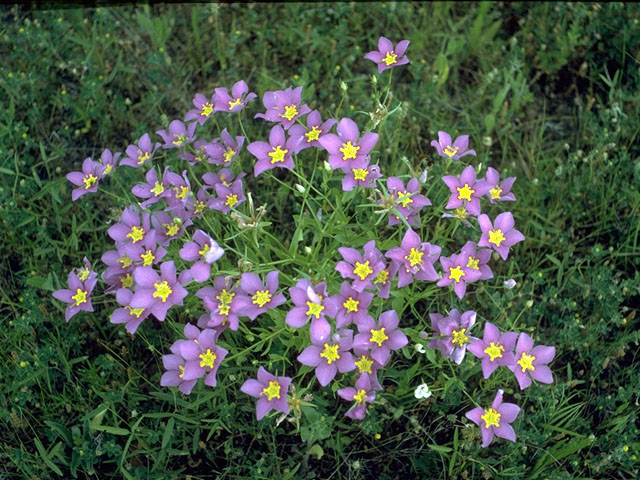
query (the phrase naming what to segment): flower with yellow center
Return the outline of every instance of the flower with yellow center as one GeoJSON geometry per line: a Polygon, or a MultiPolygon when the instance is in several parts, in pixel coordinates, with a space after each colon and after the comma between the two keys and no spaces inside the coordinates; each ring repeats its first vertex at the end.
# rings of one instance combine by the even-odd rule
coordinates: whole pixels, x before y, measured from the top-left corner
{"type": "Polygon", "coordinates": [[[203,104],[201,110],[201,116],[203,116],[208,117],[213,111],[213,106],[211,103],[207,102],[203,104]]]}
{"type": "Polygon", "coordinates": [[[204,201],[196,201],[195,204],[194,214],[202,214],[207,205],[206,204],[204,201]]]}
{"type": "Polygon", "coordinates": [[[184,376],[185,366],[183,365],[179,365],[179,369],[180,373],[179,374],[179,378],[183,378],[184,376]]]}
{"type": "Polygon", "coordinates": [[[128,274],[122,275],[119,277],[121,284],[122,288],[129,288],[133,286],[133,279],[130,273],[126,273],[128,274]]]}
{"type": "Polygon", "coordinates": [[[474,258],[473,256],[469,256],[468,259],[467,265],[466,266],[467,268],[471,268],[475,270],[479,270],[479,258],[474,258]]]}
{"type": "Polygon", "coordinates": [[[173,144],[177,147],[178,147],[182,146],[185,142],[186,140],[186,136],[182,134],[178,135],[175,135],[174,133],[174,138],[177,140],[172,141],[172,145],[173,144]]]}
{"type": "Polygon", "coordinates": [[[521,368],[521,372],[524,373],[528,370],[534,371],[535,369],[533,362],[536,358],[536,357],[532,355],[528,355],[527,353],[523,352],[520,359],[516,362],[521,368]]]}
{"type": "Polygon", "coordinates": [[[387,283],[389,276],[389,272],[386,268],[377,275],[373,282],[375,284],[380,284],[384,285],[387,283]]]}
{"type": "Polygon", "coordinates": [[[458,346],[459,347],[463,347],[467,342],[468,344],[469,340],[468,336],[466,336],[466,328],[460,328],[462,329],[452,331],[452,338],[451,343],[458,346]]]}
{"type": "Polygon", "coordinates": [[[167,224],[162,224],[165,230],[166,235],[169,236],[175,236],[179,232],[180,226],[176,223],[171,222],[173,223],[167,224]]]}
{"type": "Polygon", "coordinates": [[[154,187],[150,190],[156,197],[162,194],[165,190],[164,186],[161,182],[157,181],[156,180],[154,187]]]}
{"type": "Polygon", "coordinates": [[[145,232],[143,227],[137,226],[133,225],[135,226],[132,226],[130,231],[126,236],[126,237],[131,239],[134,244],[140,241],[144,238],[145,232]]]}
{"type": "Polygon", "coordinates": [[[147,160],[149,160],[151,156],[149,152],[144,152],[140,150],[138,156],[138,160],[137,164],[140,165],[144,164],[147,160]]]}
{"type": "Polygon", "coordinates": [[[223,155],[224,157],[224,162],[227,163],[231,162],[231,161],[233,157],[236,153],[231,147],[227,147],[227,149],[223,155]]]}
{"type": "Polygon", "coordinates": [[[458,200],[462,200],[471,201],[471,195],[476,192],[474,191],[476,190],[471,189],[467,183],[465,183],[463,187],[458,187],[456,188],[459,194],[458,196],[458,200]]]}
{"type": "Polygon", "coordinates": [[[466,207],[459,207],[454,210],[456,218],[463,220],[467,218],[468,216],[467,212],[465,208],[466,207]]]}
{"type": "Polygon", "coordinates": [[[499,186],[495,186],[497,187],[492,188],[489,192],[493,200],[499,200],[501,197],[502,190],[499,186]]]}
{"type": "Polygon", "coordinates": [[[363,263],[357,262],[355,262],[355,267],[353,271],[353,274],[359,276],[361,280],[365,280],[366,277],[373,273],[373,271],[370,267],[369,264],[369,260],[368,260],[363,263]]]}
{"type": "Polygon", "coordinates": [[[465,274],[461,267],[459,265],[454,268],[450,268],[450,272],[449,279],[453,280],[457,283],[459,283],[461,279],[461,278],[465,276],[465,274]]]}
{"type": "Polygon", "coordinates": [[[501,358],[503,357],[502,353],[505,351],[504,347],[498,342],[490,342],[490,346],[483,350],[485,354],[489,355],[489,360],[493,362],[497,358],[501,358]]]}
{"type": "Polygon", "coordinates": [[[415,248],[412,247],[410,250],[409,255],[404,256],[404,260],[409,260],[411,268],[413,268],[422,263],[422,259],[424,252],[420,251],[415,248]]]}
{"type": "Polygon", "coordinates": [[[240,97],[239,97],[232,101],[230,101],[228,102],[230,111],[235,107],[240,105],[244,102],[242,102],[240,97]]]}
{"type": "Polygon", "coordinates": [[[76,294],[71,297],[75,302],[75,306],[79,306],[84,303],[87,303],[87,296],[88,292],[79,288],[76,290],[76,294]]]}
{"type": "Polygon", "coordinates": [[[339,150],[343,155],[343,160],[355,159],[358,151],[360,150],[360,147],[351,143],[351,141],[346,141],[339,150]]]}
{"type": "Polygon", "coordinates": [[[454,156],[458,152],[459,148],[457,147],[454,148],[450,146],[448,146],[443,149],[443,153],[449,157],[450,158],[454,156]]]}
{"type": "Polygon", "coordinates": [[[370,329],[371,336],[369,340],[370,342],[375,343],[380,347],[382,346],[383,342],[389,339],[389,338],[385,333],[385,327],[382,327],[378,330],[370,329]]]}
{"type": "Polygon", "coordinates": [[[343,307],[347,310],[348,313],[357,313],[358,311],[358,307],[360,302],[359,300],[355,300],[351,297],[349,297],[348,300],[343,303],[343,307]]]}
{"type": "Polygon", "coordinates": [[[154,259],[155,261],[155,257],[151,249],[148,249],[142,254],[140,256],[143,262],[143,266],[152,266],[154,259]]]}
{"type": "Polygon", "coordinates": [[[269,382],[269,386],[264,388],[261,393],[266,396],[268,401],[270,401],[274,398],[280,399],[281,386],[279,382],[274,380],[269,382]]]}
{"type": "Polygon", "coordinates": [[[123,256],[118,259],[118,261],[121,265],[123,269],[128,267],[132,264],[133,260],[125,254],[123,256]]]}
{"type": "Polygon", "coordinates": [[[398,193],[397,191],[398,201],[403,205],[401,206],[406,208],[409,204],[413,203],[413,199],[411,197],[412,193],[411,193],[407,191],[399,191],[398,193]]]}
{"type": "Polygon", "coordinates": [[[352,169],[352,171],[354,175],[354,179],[357,180],[362,181],[366,181],[367,175],[368,177],[369,171],[366,169],[352,169]]]}
{"type": "Polygon", "coordinates": [[[81,269],[80,269],[77,275],[79,280],[84,282],[88,277],[90,272],[91,271],[87,268],[85,267],[81,269]]]}
{"type": "Polygon", "coordinates": [[[338,352],[339,345],[330,345],[325,342],[323,351],[320,353],[320,357],[326,358],[328,366],[330,365],[335,361],[340,359],[338,352]]]}
{"type": "Polygon", "coordinates": [[[235,194],[229,194],[226,196],[226,200],[224,205],[229,207],[232,208],[238,203],[238,196],[235,194]]]}
{"type": "Polygon", "coordinates": [[[203,246],[203,248],[198,252],[199,254],[200,255],[204,257],[207,253],[208,252],[210,247],[209,244],[205,243],[203,246]]]}
{"type": "Polygon", "coordinates": [[[125,306],[124,308],[128,311],[131,316],[135,316],[136,318],[140,318],[140,317],[145,310],[145,308],[133,308],[129,306],[125,306]]]}
{"type": "Polygon", "coordinates": [[[271,157],[271,164],[280,163],[285,161],[284,156],[288,153],[288,149],[281,149],[281,145],[277,145],[277,146],[273,148],[272,152],[269,152],[267,156],[271,157]]]}
{"type": "Polygon", "coordinates": [[[252,303],[258,305],[261,309],[266,304],[270,302],[272,297],[271,293],[267,290],[257,290],[252,297],[252,303]]]}
{"type": "Polygon", "coordinates": [[[113,167],[113,165],[111,164],[107,164],[103,173],[103,175],[107,175],[112,171],[113,167]]]}
{"type": "Polygon", "coordinates": [[[500,247],[501,243],[506,240],[506,239],[501,229],[496,229],[494,230],[489,230],[488,234],[489,236],[488,242],[496,245],[496,247],[500,247]]]}
{"type": "Polygon", "coordinates": [[[189,187],[185,186],[181,186],[177,187],[174,187],[174,191],[177,199],[183,200],[188,196],[189,192],[189,187]]]}
{"type": "Polygon", "coordinates": [[[308,307],[308,309],[306,313],[306,315],[311,315],[315,316],[316,319],[320,319],[319,318],[322,312],[325,308],[324,306],[320,304],[307,301],[306,303],[308,307]]]}
{"type": "Polygon", "coordinates": [[[365,403],[366,391],[363,389],[359,389],[355,395],[354,393],[354,400],[359,404],[363,404],[365,403]]]}
{"type": "Polygon", "coordinates": [[[235,292],[229,292],[225,289],[222,289],[220,293],[220,294],[215,297],[218,300],[222,303],[226,304],[230,304],[235,296],[235,292]]]}
{"type": "Polygon", "coordinates": [[[206,352],[199,355],[199,357],[201,360],[199,365],[201,368],[206,367],[213,369],[214,368],[214,364],[217,357],[215,353],[213,352],[208,348],[207,348],[206,352]]]}
{"type": "Polygon", "coordinates": [[[313,126],[311,130],[310,130],[304,134],[306,138],[307,143],[311,143],[313,141],[317,141],[319,138],[320,133],[322,132],[317,126],[313,126]]]}
{"type": "Polygon", "coordinates": [[[88,174],[88,175],[84,177],[83,181],[85,190],[87,190],[93,186],[94,186],[98,178],[92,174],[88,174]]]}
{"type": "Polygon", "coordinates": [[[294,105],[285,106],[285,113],[281,114],[280,116],[290,121],[296,116],[300,113],[298,112],[297,108],[297,105],[293,104],[294,105]]]}
{"type": "Polygon", "coordinates": [[[386,66],[394,65],[393,64],[397,63],[397,54],[392,51],[388,51],[390,52],[387,52],[385,57],[381,60],[386,64],[386,66]]]}
{"type": "Polygon", "coordinates": [[[161,300],[164,304],[167,300],[168,296],[172,294],[172,290],[167,281],[154,282],[155,291],[152,296],[155,298],[161,298],[161,300]]]}
{"type": "Polygon", "coordinates": [[[496,427],[500,427],[500,423],[501,414],[494,409],[490,408],[484,410],[484,414],[480,417],[485,423],[485,428],[489,429],[488,428],[492,426],[496,427]]]}
{"type": "Polygon", "coordinates": [[[372,374],[372,370],[371,368],[373,364],[373,360],[363,354],[360,359],[354,362],[358,369],[358,373],[360,374],[365,373],[372,374]]]}

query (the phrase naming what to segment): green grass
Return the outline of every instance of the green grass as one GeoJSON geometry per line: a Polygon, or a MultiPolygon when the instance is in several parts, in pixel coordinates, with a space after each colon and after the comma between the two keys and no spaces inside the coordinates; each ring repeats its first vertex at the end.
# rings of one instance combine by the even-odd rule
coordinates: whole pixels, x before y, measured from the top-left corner
{"type": "MultiPolygon", "coordinates": [[[[16,6],[3,8],[0,29],[0,276],[0,477],[5,478],[504,478],[538,479],[636,478],[638,474],[638,308],[640,304],[639,246],[640,10],[635,4],[517,4],[295,3],[274,5],[224,4],[29,11],[16,6]],[[518,177],[514,190],[518,202],[509,206],[527,240],[515,248],[507,262],[492,262],[495,279],[470,288],[463,301],[428,282],[400,290],[386,303],[376,303],[376,313],[395,307],[410,343],[383,372],[384,388],[363,422],[352,422],[334,391],[349,384],[346,377],[324,388],[294,359],[308,342],[308,334],[285,327],[286,305],[223,337],[230,354],[219,373],[215,390],[198,385],[190,397],[159,385],[163,355],[202,309],[192,297],[163,324],[147,320],[133,338],[108,319],[115,302],[105,294],[95,298],[96,314],[80,314],[65,325],[63,306],[50,297],[86,255],[101,270],[100,257],[110,246],[106,232],[124,205],[113,200],[142,177],[124,167],[104,188],[108,191],[71,203],[71,187],[64,177],[87,157],[98,158],[104,147],[119,152],[146,132],[155,132],[190,109],[193,95],[245,79],[255,93],[301,85],[304,101],[327,117],[351,117],[363,128],[378,109],[371,78],[376,66],[362,58],[381,36],[410,39],[409,66],[393,70],[391,113],[378,111],[380,139],[374,157],[385,176],[429,174],[425,192],[435,205],[423,211],[422,236],[451,254],[473,234],[441,215],[448,194],[439,176],[459,172],[458,165],[442,162],[429,144],[441,129],[470,136],[478,164],[518,177]],[[428,313],[452,308],[477,310],[480,320],[532,334],[538,343],[556,346],[553,383],[520,391],[511,374],[500,370],[485,382],[473,357],[456,368],[434,351],[419,355],[413,348],[421,330],[430,331],[428,313]],[[314,395],[297,422],[255,421],[254,402],[238,390],[244,379],[253,377],[259,364],[294,376],[298,395],[314,395]],[[499,387],[523,409],[515,424],[517,443],[501,441],[481,450],[478,429],[464,418],[464,412],[489,402],[499,387]],[[417,402],[412,391],[425,381],[435,394],[417,402]],[[501,287],[508,277],[518,281],[513,291],[501,287]]],[[[240,258],[252,263],[254,272],[282,269],[281,286],[304,276],[327,279],[332,294],[341,282],[334,269],[339,245],[361,246],[370,238],[381,239],[382,251],[398,245],[404,230],[387,228],[363,192],[336,196],[337,177],[320,168],[325,157],[306,152],[300,178],[289,172],[246,179],[257,205],[267,204],[263,228],[242,231],[222,214],[208,220],[228,251],[218,265],[224,273],[237,273],[240,258]],[[304,180],[312,175],[319,197],[304,180]],[[292,184],[307,186],[301,194],[292,184]]],[[[241,118],[251,141],[265,138],[269,126],[251,119],[262,107],[258,98],[241,118]]],[[[207,124],[212,136],[225,127],[240,135],[236,118],[217,116],[207,124]]],[[[378,76],[377,91],[386,88],[390,70],[378,76]]],[[[245,151],[240,164],[248,171],[254,162],[245,151]]]]}

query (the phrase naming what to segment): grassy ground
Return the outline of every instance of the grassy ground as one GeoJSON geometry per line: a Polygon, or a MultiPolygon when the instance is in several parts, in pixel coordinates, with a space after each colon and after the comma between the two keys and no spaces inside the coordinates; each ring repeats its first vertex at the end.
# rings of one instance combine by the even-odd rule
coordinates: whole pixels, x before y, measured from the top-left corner
{"type": "MultiPolygon", "coordinates": [[[[640,300],[639,254],[640,8],[634,4],[514,4],[502,2],[475,4],[360,3],[259,5],[241,4],[42,10],[3,7],[0,29],[0,237],[0,427],[0,478],[418,478],[629,479],[638,477],[638,308],[640,300]],[[238,391],[243,379],[252,375],[260,355],[248,351],[229,364],[224,384],[214,390],[199,388],[189,398],[159,386],[162,356],[197,308],[194,302],[165,325],[149,323],[135,338],[108,322],[110,307],[65,323],[63,308],[50,297],[86,254],[96,264],[108,245],[107,228],[120,209],[105,193],[72,204],[65,174],[78,168],[86,156],[97,158],[105,147],[119,152],[146,132],[154,132],[189,110],[193,95],[245,79],[260,97],[264,91],[303,85],[305,101],[327,116],[354,118],[361,126],[375,109],[371,81],[374,65],[362,58],[381,36],[411,39],[409,67],[393,71],[393,95],[402,107],[381,124],[377,159],[386,175],[429,169],[429,198],[446,201],[439,178],[446,170],[429,145],[439,129],[470,134],[480,162],[516,176],[516,224],[527,238],[508,262],[496,267],[497,282],[479,288],[459,305],[499,324],[534,333],[538,342],[556,346],[555,384],[505,390],[524,410],[515,425],[519,440],[480,450],[477,432],[462,415],[472,407],[464,392],[484,403],[500,384],[482,380],[477,362],[455,371],[437,356],[416,354],[410,345],[394,362],[375,408],[362,424],[347,420],[329,388],[309,387],[317,409],[305,411],[299,433],[288,421],[275,428],[274,418],[256,424],[252,404],[238,391]],[[412,390],[425,380],[435,395],[418,403],[412,390]],[[518,281],[514,290],[501,289],[501,278],[518,281]]],[[[298,268],[316,268],[291,247],[296,227],[313,228],[303,213],[304,201],[270,179],[248,182],[259,203],[267,202],[270,232],[285,243],[268,242],[261,263],[293,251],[286,279],[298,268]]],[[[417,326],[406,330],[414,343],[433,309],[453,299],[447,295],[424,296],[412,290],[407,315],[417,326]]],[[[356,230],[341,238],[339,212],[334,228],[301,240],[323,252],[368,234],[356,230]]],[[[268,337],[267,328],[251,328],[236,347],[268,337]]],[[[246,116],[247,134],[253,140],[265,135],[267,129],[246,116]]],[[[455,235],[443,220],[435,226],[424,231],[455,235]]],[[[366,226],[367,214],[351,209],[346,216],[366,226]]],[[[290,348],[276,345],[270,353],[277,355],[290,348]]],[[[122,182],[133,181],[134,173],[124,172],[122,182]]],[[[256,100],[249,113],[262,111],[256,100]]],[[[296,337],[293,352],[304,342],[296,337]]]]}

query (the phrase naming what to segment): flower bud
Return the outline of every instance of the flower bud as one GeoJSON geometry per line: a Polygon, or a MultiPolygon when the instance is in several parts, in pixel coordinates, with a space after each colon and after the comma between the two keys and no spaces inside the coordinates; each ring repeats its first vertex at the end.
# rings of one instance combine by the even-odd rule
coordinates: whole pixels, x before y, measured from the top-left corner
{"type": "Polygon", "coordinates": [[[305,193],[306,190],[305,187],[301,185],[296,183],[294,186],[295,186],[296,190],[297,190],[301,193],[305,193]]]}
{"type": "Polygon", "coordinates": [[[432,393],[429,389],[428,384],[424,383],[420,385],[415,389],[414,396],[418,399],[424,399],[429,398],[432,394],[432,393]]]}
{"type": "Polygon", "coordinates": [[[516,285],[516,281],[513,279],[509,279],[503,283],[503,286],[508,289],[513,289],[516,285]]]}
{"type": "Polygon", "coordinates": [[[325,159],[324,164],[324,169],[329,172],[333,170],[330,164],[325,159]]]}

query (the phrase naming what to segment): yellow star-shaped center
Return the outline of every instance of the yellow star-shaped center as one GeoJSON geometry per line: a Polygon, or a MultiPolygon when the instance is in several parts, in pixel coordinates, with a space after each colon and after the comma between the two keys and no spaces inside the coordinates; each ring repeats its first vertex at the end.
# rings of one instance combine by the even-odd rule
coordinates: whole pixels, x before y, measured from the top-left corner
{"type": "Polygon", "coordinates": [[[311,143],[313,141],[317,141],[319,138],[319,136],[322,131],[317,126],[313,126],[311,130],[310,130],[304,134],[306,138],[307,143],[311,143]]]}
{"type": "Polygon", "coordinates": [[[167,300],[168,296],[172,294],[172,290],[167,281],[163,281],[159,282],[154,283],[155,290],[153,294],[153,298],[161,298],[161,300],[164,304],[167,300]]]}
{"type": "Polygon", "coordinates": [[[488,409],[484,410],[484,414],[480,417],[485,423],[485,428],[488,428],[492,426],[496,427],[500,426],[499,422],[502,415],[493,408],[488,409]]]}
{"type": "Polygon", "coordinates": [[[214,364],[217,357],[215,353],[213,352],[208,348],[207,348],[206,352],[199,355],[199,357],[201,360],[199,365],[201,368],[206,367],[213,369],[214,368],[214,364]]]}
{"type": "Polygon", "coordinates": [[[401,191],[397,192],[398,197],[398,201],[403,205],[401,206],[406,208],[409,204],[413,203],[413,199],[411,197],[412,193],[411,193],[407,191],[401,191]]]}
{"type": "Polygon", "coordinates": [[[356,265],[352,273],[358,276],[359,276],[361,280],[363,280],[369,275],[373,273],[373,271],[370,267],[369,264],[369,260],[368,260],[363,263],[357,262],[354,264],[356,265]]]}
{"type": "Polygon", "coordinates": [[[131,316],[135,316],[136,318],[140,318],[140,317],[145,310],[145,308],[133,308],[129,306],[125,306],[124,308],[128,311],[131,316]]]}
{"type": "Polygon", "coordinates": [[[469,342],[469,339],[467,335],[466,337],[466,329],[464,328],[460,328],[462,329],[452,331],[452,338],[451,343],[460,347],[464,346],[465,344],[469,342]]]}
{"type": "Polygon", "coordinates": [[[382,327],[378,330],[370,329],[371,336],[369,340],[370,342],[375,343],[380,347],[381,347],[383,342],[387,340],[388,340],[389,337],[385,334],[385,327],[382,327]]]}
{"type": "Polygon", "coordinates": [[[461,267],[459,265],[454,268],[450,268],[450,272],[449,279],[454,280],[456,283],[460,282],[461,278],[465,276],[465,274],[461,267]]]}
{"type": "Polygon", "coordinates": [[[360,302],[359,300],[355,300],[351,297],[349,297],[348,300],[343,303],[343,307],[347,310],[348,313],[357,313],[358,311],[358,307],[360,302]]]}
{"type": "Polygon", "coordinates": [[[121,263],[123,269],[128,267],[132,264],[133,260],[125,254],[126,255],[124,255],[118,259],[118,262],[121,263]]]}
{"type": "Polygon", "coordinates": [[[387,283],[389,276],[389,272],[386,268],[377,275],[373,282],[375,284],[380,284],[384,285],[387,283]]]}
{"type": "Polygon", "coordinates": [[[351,141],[346,141],[339,150],[343,155],[343,160],[355,159],[358,151],[360,150],[360,147],[351,143],[351,141]]]}
{"type": "Polygon", "coordinates": [[[228,102],[229,106],[229,110],[231,110],[235,107],[240,105],[244,102],[242,102],[240,97],[239,97],[234,100],[231,100],[228,102]]]}
{"type": "Polygon", "coordinates": [[[528,370],[534,371],[536,369],[535,368],[532,362],[536,359],[536,357],[532,355],[528,355],[528,354],[524,352],[521,354],[521,358],[517,361],[517,363],[521,368],[521,372],[524,373],[528,370]]]}
{"type": "Polygon", "coordinates": [[[506,239],[503,233],[500,229],[496,229],[494,230],[490,230],[488,233],[489,237],[488,242],[496,245],[496,247],[500,247],[500,244],[506,239]]]}
{"type": "Polygon", "coordinates": [[[280,399],[281,386],[278,381],[270,381],[269,386],[264,388],[261,393],[266,396],[268,401],[270,401],[274,398],[280,399]]]}
{"type": "Polygon", "coordinates": [[[359,404],[363,404],[365,403],[366,391],[363,389],[359,389],[355,395],[354,393],[354,400],[359,404]]]}
{"type": "Polygon", "coordinates": [[[322,312],[325,308],[324,306],[320,304],[307,301],[306,303],[308,307],[308,309],[306,313],[306,315],[311,315],[315,316],[316,319],[320,319],[319,318],[322,312]]]}
{"type": "Polygon", "coordinates": [[[145,232],[143,227],[137,226],[133,225],[135,226],[132,226],[130,231],[126,236],[126,237],[131,239],[134,244],[140,241],[144,238],[145,232]]]}
{"type": "Polygon", "coordinates": [[[224,162],[227,163],[231,162],[231,161],[233,157],[236,153],[231,147],[227,147],[227,149],[224,154],[224,162]]]}
{"type": "Polygon", "coordinates": [[[93,186],[94,186],[98,179],[97,177],[92,174],[88,174],[88,175],[84,177],[83,181],[85,190],[87,190],[93,186]]]}
{"type": "Polygon", "coordinates": [[[474,258],[473,256],[469,256],[468,258],[468,262],[466,266],[467,268],[471,268],[475,270],[479,270],[479,258],[474,258]]]}
{"type": "Polygon", "coordinates": [[[207,102],[206,102],[202,105],[201,110],[201,116],[203,116],[208,117],[213,111],[213,106],[211,103],[207,102]]]}
{"type": "Polygon", "coordinates": [[[150,191],[155,195],[153,196],[158,196],[162,194],[165,190],[164,186],[161,182],[157,181],[156,181],[154,186],[150,191]]]}
{"type": "Polygon", "coordinates": [[[363,354],[358,361],[354,362],[358,369],[358,373],[360,374],[365,373],[371,374],[372,373],[372,369],[371,368],[373,364],[373,360],[363,354]]]}
{"type": "Polygon", "coordinates": [[[280,162],[284,162],[284,156],[288,153],[287,149],[282,150],[280,145],[275,146],[272,151],[273,152],[269,152],[268,155],[271,159],[271,164],[274,164],[280,162]]]}
{"type": "Polygon", "coordinates": [[[226,198],[225,205],[232,208],[233,207],[238,203],[238,198],[236,194],[230,194],[226,196],[226,198]]]}
{"type": "Polygon", "coordinates": [[[148,152],[144,152],[141,150],[139,150],[138,159],[138,165],[141,165],[148,160],[149,160],[150,156],[150,153],[148,152]]]}
{"type": "Polygon", "coordinates": [[[366,169],[352,169],[353,174],[355,180],[364,181],[366,181],[367,175],[368,177],[369,171],[366,169]]]}
{"type": "Polygon", "coordinates": [[[147,249],[143,254],[139,255],[143,262],[143,266],[152,266],[154,259],[155,261],[155,257],[151,249],[147,249]]]}
{"type": "Polygon", "coordinates": [[[502,190],[499,186],[495,186],[497,187],[492,188],[489,192],[493,200],[499,200],[501,196],[502,190]]]}
{"type": "Polygon", "coordinates": [[[266,304],[271,301],[272,296],[269,290],[258,290],[252,297],[252,303],[258,305],[261,309],[266,304]]]}
{"type": "Polygon", "coordinates": [[[320,353],[320,357],[326,358],[328,366],[330,365],[335,361],[340,359],[340,356],[338,352],[339,345],[330,345],[325,342],[323,351],[320,353]]]}
{"type": "Polygon", "coordinates": [[[75,306],[79,306],[82,304],[87,302],[87,299],[86,299],[88,292],[79,288],[76,290],[76,294],[71,297],[75,302],[75,306]]]}
{"type": "Polygon", "coordinates": [[[467,183],[465,183],[463,187],[457,187],[457,190],[459,194],[458,196],[458,200],[462,200],[471,201],[471,195],[476,192],[474,191],[476,190],[471,189],[467,183]]]}
{"type": "Polygon", "coordinates": [[[454,156],[458,152],[459,148],[460,147],[456,147],[454,148],[450,146],[448,146],[443,149],[443,153],[449,157],[450,158],[454,156]]]}
{"type": "Polygon", "coordinates": [[[503,357],[502,353],[505,351],[504,347],[498,342],[490,342],[490,346],[484,349],[483,352],[490,356],[489,360],[493,362],[497,358],[501,358],[503,357]]]}
{"type": "Polygon", "coordinates": [[[388,51],[390,52],[387,52],[385,57],[381,60],[386,64],[386,66],[394,65],[393,64],[397,63],[397,54],[392,51],[388,51]]]}
{"type": "Polygon", "coordinates": [[[415,248],[411,247],[409,254],[404,257],[405,260],[409,260],[410,264],[410,268],[411,266],[413,268],[422,263],[422,259],[424,254],[424,252],[420,251],[415,248]]]}
{"type": "Polygon", "coordinates": [[[297,108],[297,105],[293,104],[294,105],[285,106],[285,113],[281,114],[280,116],[290,121],[296,116],[300,113],[298,112],[297,108]]]}

